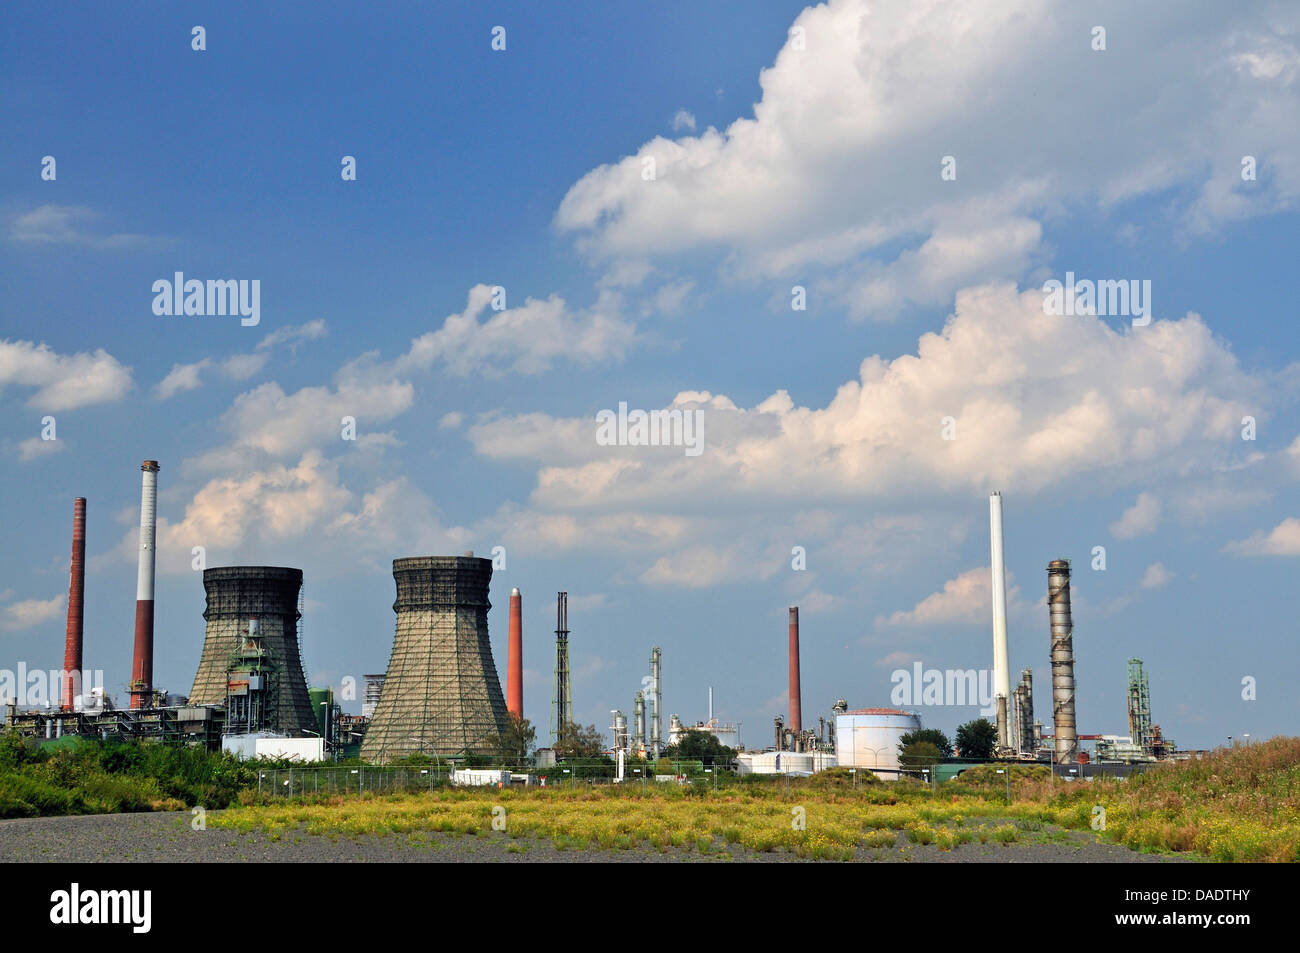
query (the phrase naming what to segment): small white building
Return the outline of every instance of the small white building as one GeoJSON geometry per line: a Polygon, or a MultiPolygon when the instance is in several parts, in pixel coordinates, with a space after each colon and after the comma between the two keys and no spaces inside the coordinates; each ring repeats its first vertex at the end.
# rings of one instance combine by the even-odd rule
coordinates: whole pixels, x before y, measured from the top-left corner
{"type": "Polygon", "coordinates": [[[737,755],[737,773],[742,775],[746,774],[767,775],[789,774],[796,776],[809,776],[816,772],[835,767],[837,763],[836,756],[826,751],[796,752],[785,751],[781,752],[743,752],[737,755]]]}
{"type": "Polygon", "coordinates": [[[457,769],[452,772],[451,781],[452,785],[474,786],[509,787],[512,782],[512,774],[509,770],[497,769],[457,769]]]}
{"type": "Polygon", "coordinates": [[[325,761],[324,741],[321,737],[301,738],[291,738],[270,733],[249,733],[222,736],[222,750],[243,759],[260,758],[281,758],[304,763],[325,761]]]}

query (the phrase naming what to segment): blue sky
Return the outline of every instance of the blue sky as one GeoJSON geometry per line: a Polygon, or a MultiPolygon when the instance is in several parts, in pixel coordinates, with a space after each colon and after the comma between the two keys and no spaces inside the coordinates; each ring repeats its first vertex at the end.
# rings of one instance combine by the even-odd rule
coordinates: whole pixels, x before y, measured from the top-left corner
{"type": "MultiPolygon", "coordinates": [[[[306,572],[305,660],[315,684],[384,669],[392,637],[392,557],[505,546],[508,568],[494,580],[493,644],[503,679],[506,594],[516,584],[525,594],[526,715],[543,725],[549,716],[554,591],[569,590],[576,712],[584,724],[630,708],[652,645],[664,647],[665,714],[703,718],[707,695],[758,744],[785,708],[785,607],[802,606],[804,713],[888,703],[892,670],[989,666],[987,491],[1005,491],[1012,664],[1048,681],[1045,564],[1074,558],[1080,731],[1125,733],[1124,660],[1146,659],[1156,722],[1186,747],[1293,731],[1300,698],[1288,600],[1300,551],[1300,426],[1295,409],[1300,333],[1292,287],[1300,190],[1300,19],[1287,5],[1079,5],[875,4],[841,0],[823,5],[569,4],[563,16],[518,3],[432,11],[414,3],[361,14],[343,5],[200,5],[68,11],[9,6],[0,38],[0,360],[1,666],[61,664],[72,498],[89,497],[86,657],[120,696],[130,664],[140,459],[161,461],[156,681],[187,692],[201,648],[203,593],[188,552],[204,544],[210,564],[290,564],[306,572]],[[261,280],[261,322],[153,315],[151,285],[174,274],[261,280]],[[703,410],[705,452],[595,445],[595,413],[618,406],[703,410]],[[1155,318],[1043,316],[1040,287],[1065,274],[1151,281],[1155,318]],[[478,285],[506,288],[507,310],[466,307],[478,285]],[[338,439],[342,414],[357,417],[359,441],[338,439]],[[791,547],[807,548],[808,571],[791,571],[791,547]],[[39,440],[44,415],[56,416],[58,440],[39,440]],[[340,179],[342,156],[357,157],[357,181],[340,179]],[[792,286],[807,288],[808,310],[791,310],[792,286]],[[1096,545],[1108,552],[1104,573],[1087,568],[1096,545]],[[207,50],[191,50],[193,25],[205,26],[207,50]],[[1256,440],[1240,439],[1244,415],[1257,418],[1256,440]],[[957,179],[940,178],[942,156],[955,156],[957,179]],[[940,440],[945,415],[957,420],[956,441],[940,440]],[[1257,178],[1242,180],[1241,157],[1256,158],[1257,178]],[[490,49],[495,25],[506,27],[506,50],[490,49]]],[[[925,724],[949,730],[975,711],[922,708],[925,724]]]]}

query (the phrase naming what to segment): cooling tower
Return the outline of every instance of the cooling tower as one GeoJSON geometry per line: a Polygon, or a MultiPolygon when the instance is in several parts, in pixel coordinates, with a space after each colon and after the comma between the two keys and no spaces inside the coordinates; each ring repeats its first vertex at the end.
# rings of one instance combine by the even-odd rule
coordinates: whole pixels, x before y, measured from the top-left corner
{"type": "Polygon", "coordinates": [[[361,752],[362,759],[380,763],[411,754],[492,753],[508,723],[506,704],[492,657],[487,621],[492,560],[465,555],[394,559],[396,630],[387,674],[375,713],[367,729],[361,752]]]}
{"type": "Polygon", "coordinates": [[[265,727],[295,735],[317,730],[317,720],[312,709],[302,665],[298,633],[298,601],[304,575],[298,568],[264,567],[215,567],[205,570],[203,578],[207,599],[205,644],[189,700],[191,706],[226,704],[227,676],[252,619],[257,619],[262,645],[278,672],[278,697],[273,705],[276,723],[265,727]]]}

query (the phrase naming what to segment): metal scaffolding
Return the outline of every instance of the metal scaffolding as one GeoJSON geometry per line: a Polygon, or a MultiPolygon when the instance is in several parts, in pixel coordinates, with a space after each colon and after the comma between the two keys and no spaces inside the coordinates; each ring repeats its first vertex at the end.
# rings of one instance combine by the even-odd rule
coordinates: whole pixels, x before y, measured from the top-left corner
{"type": "Polygon", "coordinates": [[[1128,662],[1128,708],[1130,735],[1134,744],[1140,746],[1147,755],[1152,753],[1153,741],[1152,720],[1148,680],[1141,658],[1130,658],[1128,662]]]}
{"type": "Polygon", "coordinates": [[[227,673],[226,706],[226,729],[228,733],[251,733],[274,729],[280,722],[278,715],[279,687],[279,669],[273,654],[262,643],[257,619],[251,619],[248,624],[241,648],[231,657],[227,673]]]}

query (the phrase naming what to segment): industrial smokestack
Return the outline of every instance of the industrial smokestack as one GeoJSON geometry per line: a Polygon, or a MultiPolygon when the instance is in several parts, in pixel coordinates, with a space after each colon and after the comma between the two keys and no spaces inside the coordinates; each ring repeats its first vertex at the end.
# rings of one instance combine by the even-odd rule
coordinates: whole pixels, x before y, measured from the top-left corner
{"type": "Polygon", "coordinates": [[[1074,763],[1078,754],[1075,714],[1075,695],[1074,662],[1072,646],[1072,623],[1070,605],[1070,562],[1059,558],[1048,565],[1048,600],[1051,628],[1051,653],[1054,731],[1057,763],[1074,763]]]}
{"type": "Polygon", "coordinates": [[[634,698],[633,714],[634,748],[638,750],[644,746],[646,737],[646,725],[644,695],[644,691],[637,691],[634,698]]]}
{"type": "Polygon", "coordinates": [[[86,518],[86,498],[76,498],[74,505],[74,520],[65,645],[65,652],[61,707],[65,711],[72,711],[76,696],[81,693],[80,676],[83,660],[85,524],[86,518]]]}
{"type": "Polygon", "coordinates": [[[570,632],[567,622],[567,592],[557,592],[556,659],[554,677],[552,712],[551,741],[552,747],[556,744],[567,726],[573,722],[571,681],[568,640],[570,632]]]}
{"type": "Polygon", "coordinates": [[[134,650],[131,685],[131,709],[147,707],[152,702],[153,672],[155,533],[158,462],[146,459],[141,465],[142,475],[142,495],[134,650]]]}
{"type": "Polygon", "coordinates": [[[507,670],[507,711],[519,718],[523,719],[522,686],[522,612],[520,591],[517,587],[512,589],[509,606],[509,632],[507,670]]]}
{"type": "Polygon", "coordinates": [[[1021,701],[1019,706],[1020,718],[1020,745],[1022,752],[1032,754],[1037,751],[1034,733],[1033,689],[1033,670],[1028,668],[1022,671],[1022,682],[1019,690],[1021,694],[1021,701]]]}
{"type": "Polygon", "coordinates": [[[659,751],[661,739],[661,712],[662,696],[661,673],[661,651],[659,647],[653,647],[650,658],[651,673],[651,693],[649,701],[650,711],[650,741],[652,749],[657,756],[659,751]]]}
{"type": "Polygon", "coordinates": [[[1006,581],[1004,559],[1002,501],[1000,490],[990,494],[991,577],[993,630],[994,696],[1003,700],[998,703],[997,745],[1003,748],[1009,747],[1009,735],[1005,707],[1010,697],[1006,602],[1006,581]]]}
{"type": "Polygon", "coordinates": [[[800,657],[799,636],[799,611],[797,606],[789,608],[789,730],[793,732],[795,737],[795,751],[800,749],[799,737],[802,729],[801,718],[800,657]]]}

